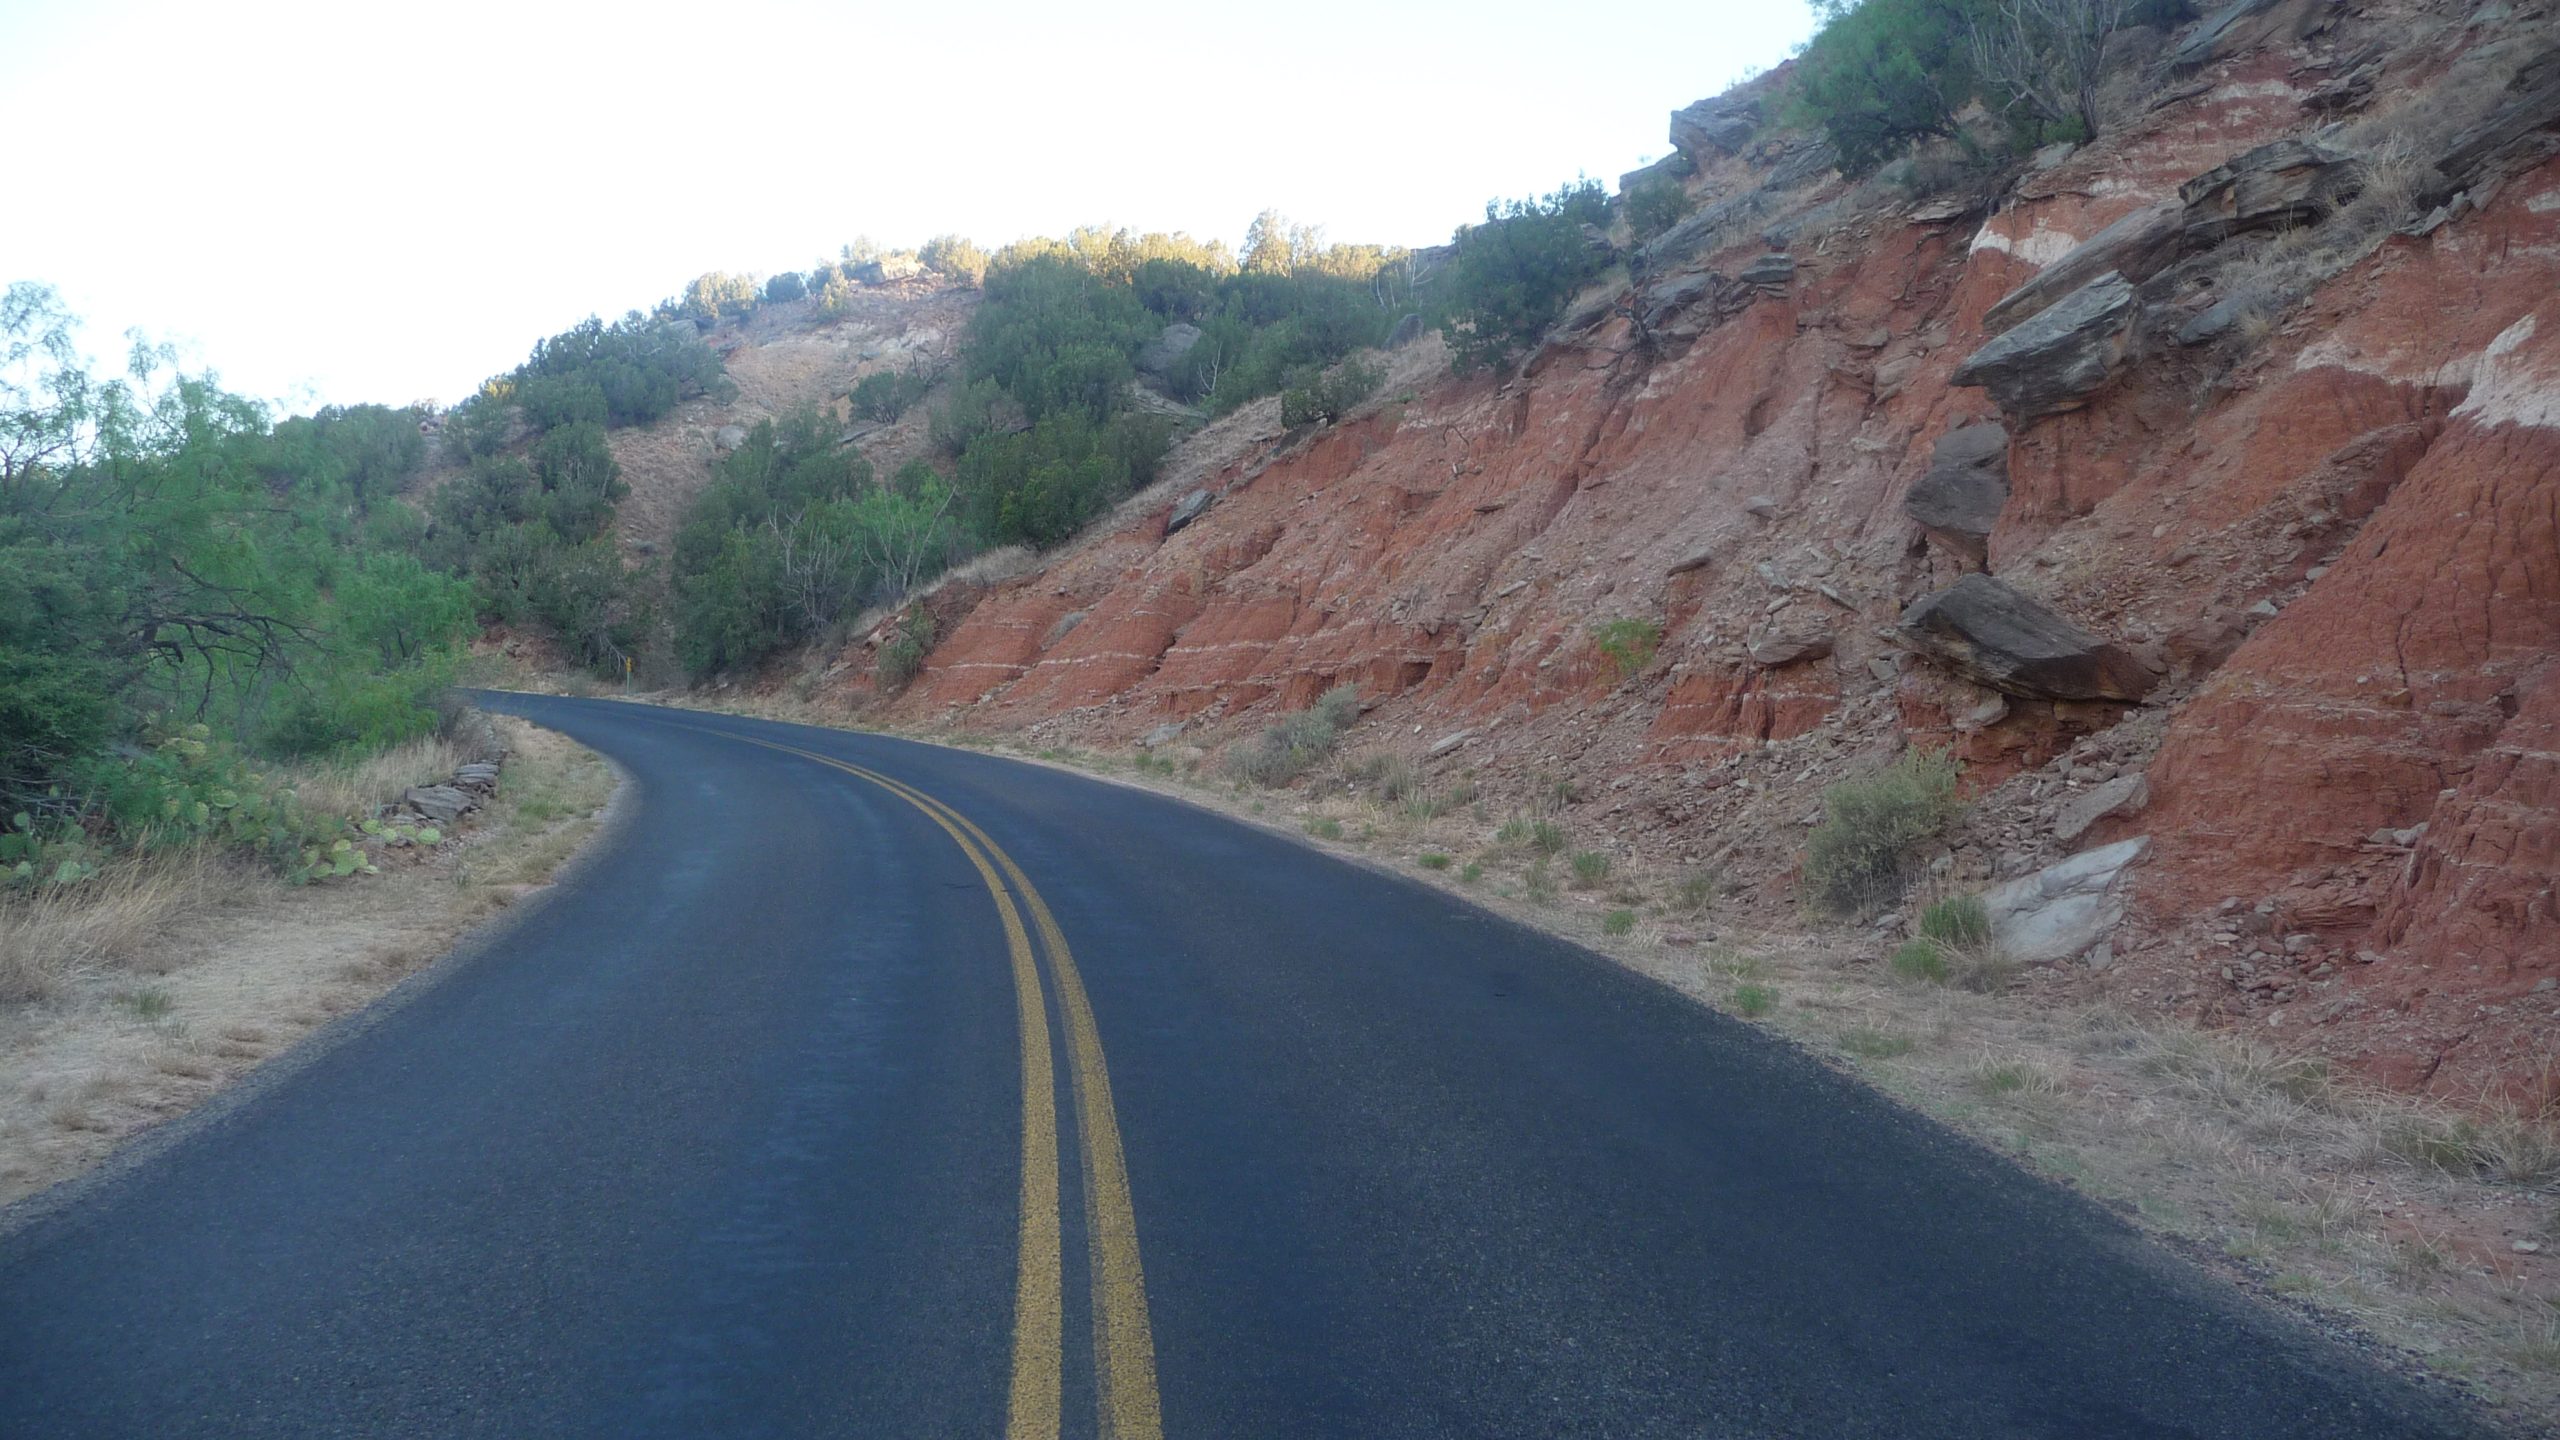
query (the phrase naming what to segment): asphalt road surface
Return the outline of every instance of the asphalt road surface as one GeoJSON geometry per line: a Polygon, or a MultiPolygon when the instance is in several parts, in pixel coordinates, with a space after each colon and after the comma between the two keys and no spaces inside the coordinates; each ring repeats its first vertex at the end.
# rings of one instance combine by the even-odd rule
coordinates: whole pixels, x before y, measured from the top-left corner
{"type": "Polygon", "coordinates": [[[607,702],[495,697],[613,757],[636,783],[593,855],[544,901],[133,1163],[28,1211],[0,1242],[0,1436],[1207,1437],[2412,1437],[2476,1433],[2463,1411],[2183,1266],[2098,1207],[2031,1178],[1760,1035],[1580,950],[1413,885],[1160,797],[1043,768],[905,742],[607,702]]]}

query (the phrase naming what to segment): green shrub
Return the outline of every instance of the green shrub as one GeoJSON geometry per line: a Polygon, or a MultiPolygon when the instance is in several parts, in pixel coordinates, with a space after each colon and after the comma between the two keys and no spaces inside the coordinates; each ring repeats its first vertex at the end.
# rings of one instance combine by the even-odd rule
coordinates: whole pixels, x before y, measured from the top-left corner
{"type": "Polygon", "coordinates": [[[1343,838],[1344,831],[1339,821],[1331,817],[1313,817],[1304,823],[1308,834],[1318,838],[1336,840],[1343,838]]]}
{"type": "Polygon", "coordinates": [[[1459,871],[1459,877],[1463,883],[1471,885],[1478,883],[1484,874],[1484,868],[1481,863],[1470,862],[1459,871]]]}
{"type": "Polygon", "coordinates": [[[1273,787],[1288,783],[1332,754],[1343,732],[1356,717],[1359,707],[1356,687],[1345,685],[1326,690],[1309,710],[1290,713],[1264,729],[1254,741],[1230,755],[1227,765],[1231,777],[1273,787]]]}
{"type": "Polygon", "coordinates": [[[1546,820],[1533,820],[1528,827],[1527,843],[1532,850],[1543,856],[1549,856],[1562,852],[1568,843],[1568,837],[1562,826],[1546,820]]]}
{"type": "Polygon", "coordinates": [[[1914,750],[1880,773],[1831,785],[1824,791],[1824,817],[1809,837],[1803,872],[1806,897],[1817,908],[1835,915],[1857,914],[1892,902],[1901,894],[1920,846],[1951,823],[1964,808],[1956,796],[1957,768],[1945,753],[1914,750]]]}
{"type": "Polygon", "coordinates": [[[1328,372],[1307,377],[1302,383],[1282,390],[1282,425],[1289,427],[1335,421],[1375,393],[1384,378],[1381,370],[1357,361],[1348,361],[1328,372]]]}
{"type": "Polygon", "coordinates": [[[854,385],[850,395],[852,410],[859,417],[882,423],[894,421],[931,389],[932,380],[918,372],[881,371],[865,377],[854,385]]]}
{"type": "Polygon", "coordinates": [[[1697,914],[1707,910],[1723,889],[1721,878],[1711,873],[1701,872],[1685,876],[1675,888],[1672,899],[1672,908],[1682,913],[1697,914]]]}
{"type": "Polygon", "coordinates": [[[1754,983],[1736,985],[1731,993],[1731,1005],[1742,1015],[1749,1018],[1759,1018],[1774,1009],[1780,994],[1772,987],[1754,983]]]}
{"type": "Polygon", "coordinates": [[[1991,942],[1991,925],[1987,910],[1980,895],[1945,898],[1931,903],[1923,910],[1918,927],[1921,936],[1940,945],[1960,949],[1985,947],[1991,942]]]}
{"type": "Polygon", "coordinates": [[[1417,863],[1427,869],[1437,871],[1445,870],[1451,865],[1453,857],[1440,852],[1427,852],[1417,857],[1417,863]]]}
{"type": "Polygon", "coordinates": [[[1569,861],[1575,889],[1595,888],[1606,881],[1612,869],[1610,857],[1598,851],[1582,851],[1572,855],[1569,861]]]}
{"type": "Polygon", "coordinates": [[[803,298],[808,292],[807,282],[799,272],[784,271],[769,278],[764,287],[763,298],[768,303],[788,302],[803,298]]]}
{"type": "Polygon", "coordinates": [[[1695,202],[1680,181],[1674,177],[1658,175],[1638,184],[1623,197],[1623,207],[1633,243],[1643,245],[1671,228],[1695,209],[1695,202]]]}
{"type": "Polygon", "coordinates": [[[1400,754],[1381,752],[1364,757],[1347,770],[1351,777],[1366,787],[1372,796],[1381,803],[1393,805],[1412,801],[1423,794],[1425,781],[1420,769],[1411,760],[1400,754]]]}
{"type": "Polygon", "coordinates": [[[1637,918],[1634,910],[1621,908],[1609,911],[1603,918],[1603,930],[1606,935],[1621,937],[1631,934],[1637,918]]]}
{"type": "Polygon", "coordinates": [[[936,624],[930,612],[921,605],[915,605],[902,616],[890,640],[881,646],[875,664],[877,682],[883,690],[900,690],[919,674],[936,638],[936,624]]]}
{"type": "Polygon", "coordinates": [[[1889,962],[1895,975],[1907,981],[1946,984],[1950,977],[1948,962],[1940,946],[1929,939],[1912,939],[1897,949],[1889,962]]]}
{"type": "Polygon", "coordinates": [[[1651,664],[1657,653],[1662,636],[1662,628],[1657,622],[1636,618],[1619,618],[1595,624],[1592,628],[1595,646],[1609,666],[1613,681],[1622,681],[1641,672],[1651,664]]]}

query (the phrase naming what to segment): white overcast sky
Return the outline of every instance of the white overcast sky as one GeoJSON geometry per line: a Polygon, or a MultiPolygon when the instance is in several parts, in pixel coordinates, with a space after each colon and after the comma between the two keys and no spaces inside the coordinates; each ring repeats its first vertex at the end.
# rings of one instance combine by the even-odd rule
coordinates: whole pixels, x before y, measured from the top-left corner
{"type": "Polygon", "coordinates": [[[1583,171],[1604,179],[1667,152],[1666,112],[1784,58],[1811,28],[1801,0],[1611,4],[1294,0],[1281,4],[791,4],[749,0],[603,4],[154,3],[150,0],[0,0],[0,93],[8,96],[13,215],[0,229],[0,279],[52,282],[88,324],[92,352],[114,357],[129,326],[170,341],[233,388],[289,406],[458,397],[580,317],[649,307],[701,271],[802,269],[858,234],[900,247],[952,230],[989,245],[1091,222],[1238,240],[1256,211],[1271,205],[1339,240],[1437,244],[1492,197],[1545,191],[1583,171]]]}

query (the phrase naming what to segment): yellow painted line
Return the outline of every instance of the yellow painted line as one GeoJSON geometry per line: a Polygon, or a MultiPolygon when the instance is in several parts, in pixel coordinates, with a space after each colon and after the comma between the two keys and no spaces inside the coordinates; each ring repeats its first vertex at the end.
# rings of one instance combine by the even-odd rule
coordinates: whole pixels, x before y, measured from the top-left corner
{"type": "Polygon", "coordinates": [[[934,820],[966,853],[997,901],[1012,951],[1023,1034],[1025,1081],[1022,1254],[1018,1277],[1013,1386],[1008,1415],[1008,1440],[1057,1436],[1060,1420],[1059,1377],[1063,1368],[1055,1102],[1046,1014],[1019,915],[988,862],[1000,866],[1027,908],[1049,960],[1067,1030],[1069,1070],[1081,1146],[1096,1352],[1098,1430],[1104,1440],[1161,1440],[1163,1431],[1151,1327],[1125,1155],[1097,1024],[1069,944],[1048,905],[1017,862],[966,815],[922,790],[878,772],[797,747],[705,730],[810,760],[864,779],[902,798],[934,820]]]}
{"type": "Polygon", "coordinates": [[[885,777],[813,752],[698,727],[684,727],[800,756],[871,781],[915,806],[952,838],[979,873],[994,902],[1006,934],[1020,1022],[1020,1057],[1023,1073],[1022,1156],[1015,1318],[1006,1429],[1007,1440],[1054,1440],[1061,1432],[1064,1355],[1061,1215],[1054,1068],[1049,1025],[1036,962],[1021,915],[989,859],[969,837],[976,828],[938,808],[938,803],[885,777]]]}
{"type": "Polygon", "coordinates": [[[1092,1276],[1097,1358],[1099,1427],[1103,1440],[1162,1440],[1162,1421],[1144,1280],[1122,1144],[1097,1026],[1070,948],[1050,909],[1016,862],[966,816],[921,791],[859,767],[848,767],[965,829],[1005,871],[1030,910],[1050,960],[1068,1030],[1070,1076],[1077,1103],[1092,1276]]]}

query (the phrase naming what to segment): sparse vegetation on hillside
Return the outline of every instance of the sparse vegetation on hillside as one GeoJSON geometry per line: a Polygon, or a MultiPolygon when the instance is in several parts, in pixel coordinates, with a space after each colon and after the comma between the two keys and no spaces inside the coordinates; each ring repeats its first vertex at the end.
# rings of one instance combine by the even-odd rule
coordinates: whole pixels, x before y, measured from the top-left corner
{"type": "Polygon", "coordinates": [[[1382,340],[1395,319],[1370,286],[1389,255],[1371,247],[1330,247],[1266,214],[1240,268],[1223,247],[1173,235],[1087,230],[1008,247],[986,264],[984,301],[973,316],[965,350],[966,382],[935,416],[935,438],[956,461],[963,522],[980,543],[1054,546],[1131,490],[1150,481],[1171,435],[1165,419],[1133,410],[1131,393],[1144,353],[1176,322],[1198,328],[1187,349],[1153,357],[1154,379],[1176,397],[1218,411],[1285,387],[1297,387],[1303,419],[1330,417],[1375,386],[1364,369],[1319,373],[1355,348],[1382,340]]]}
{"type": "Polygon", "coordinates": [[[1958,113],[1978,99],[2001,125],[1996,141],[2020,149],[2060,140],[2086,141],[2105,127],[2097,100],[2111,37],[2128,26],[2174,24],[2194,14],[2188,0],[1816,0],[1824,21],[1796,69],[1793,98],[1800,119],[1826,133],[1846,174],[1864,176],[1926,138],[1959,138],[1958,113]]]}
{"type": "Polygon", "coordinates": [[[909,466],[888,486],[875,485],[868,463],[835,445],[834,427],[807,410],[782,421],[758,424],[741,447],[721,462],[717,479],[695,502],[674,542],[671,562],[676,650],[688,673],[699,676],[751,666],[782,649],[814,640],[870,602],[893,598],[948,563],[957,551],[950,488],[927,466],[909,466]]]}

